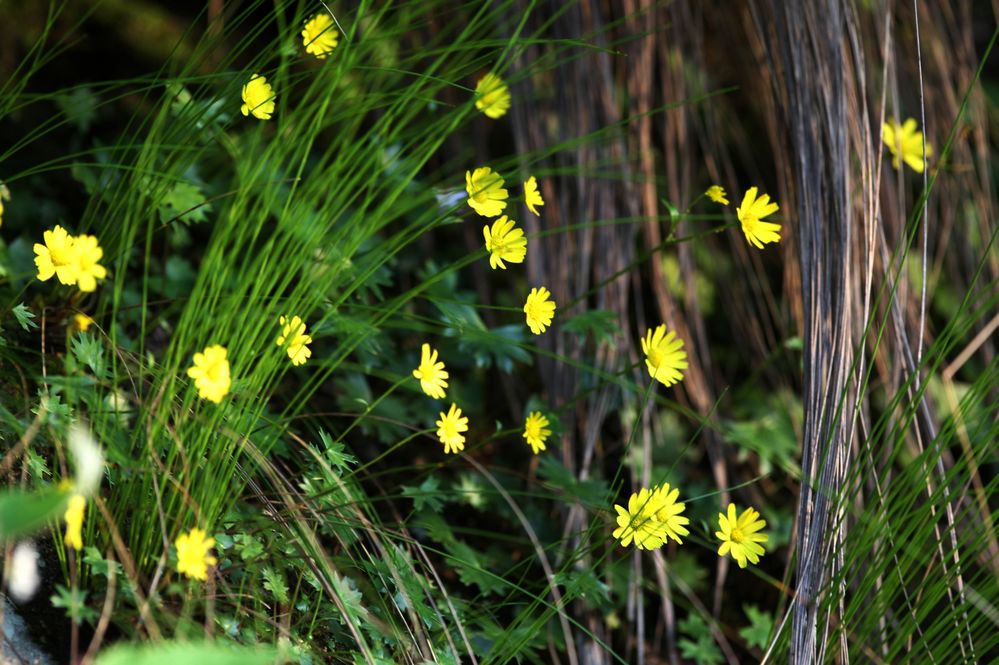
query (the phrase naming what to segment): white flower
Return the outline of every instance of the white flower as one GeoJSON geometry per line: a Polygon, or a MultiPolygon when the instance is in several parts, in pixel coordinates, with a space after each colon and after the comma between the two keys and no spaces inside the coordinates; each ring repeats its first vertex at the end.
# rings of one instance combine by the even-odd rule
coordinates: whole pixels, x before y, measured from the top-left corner
{"type": "Polygon", "coordinates": [[[31,541],[23,541],[15,546],[7,567],[7,585],[10,596],[19,602],[28,602],[34,595],[40,583],[37,563],[39,555],[31,541]]]}
{"type": "Polygon", "coordinates": [[[69,429],[68,445],[75,461],[76,475],[76,492],[88,496],[93,495],[100,486],[104,470],[104,459],[100,447],[87,426],[75,422],[69,429]]]}

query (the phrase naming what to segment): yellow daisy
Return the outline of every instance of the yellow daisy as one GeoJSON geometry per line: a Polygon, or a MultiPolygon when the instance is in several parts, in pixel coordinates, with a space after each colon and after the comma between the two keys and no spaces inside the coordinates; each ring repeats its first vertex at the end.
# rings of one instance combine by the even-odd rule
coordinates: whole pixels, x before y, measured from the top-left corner
{"type": "Polygon", "coordinates": [[[438,361],[438,352],[427,343],[423,343],[421,350],[421,360],[419,366],[413,370],[413,376],[418,379],[424,392],[429,396],[435,399],[444,399],[446,395],[445,389],[449,386],[447,380],[449,376],[442,361],[438,361]]]}
{"type": "Polygon", "coordinates": [[[338,30],[329,14],[318,13],[307,21],[301,34],[307,53],[315,55],[319,59],[324,59],[327,55],[331,54],[338,44],[338,30]]]}
{"type": "Polygon", "coordinates": [[[627,507],[615,505],[618,527],[612,532],[612,536],[620,541],[621,545],[626,547],[633,541],[638,549],[656,549],[662,546],[667,538],[668,525],[658,520],[656,516],[662,505],[662,496],[655,492],[643,487],[638,493],[631,494],[627,507]]]}
{"type": "Polygon", "coordinates": [[[187,373],[189,377],[193,379],[201,397],[218,404],[228,392],[231,386],[230,366],[227,357],[227,349],[220,345],[211,345],[202,352],[193,354],[193,367],[188,368],[187,373]]]}
{"type": "Polygon", "coordinates": [[[90,327],[95,323],[93,319],[84,313],[76,313],[73,318],[73,325],[79,332],[87,332],[90,327]]]}
{"type": "Polygon", "coordinates": [[[704,194],[711,200],[722,205],[728,205],[729,201],[726,197],[726,192],[720,185],[712,185],[704,194]]]}
{"type": "Polygon", "coordinates": [[[513,263],[522,263],[526,255],[527,240],[522,229],[516,226],[516,222],[504,215],[495,220],[491,228],[487,225],[483,227],[486,248],[490,253],[490,266],[494,269],[498,268],[505,269],[504,260],[513,263]]]}
{"type": "Polygon", "coordinates": [[[214,538],[207,537],[207,532],[198,528],[193,528],[188,533],[182,534],[176,539],[175,544],[177,551],[177,570],[190,578],[203,581],[207,579],[207,567],[217,563],[217,559],[209,553],[215,542],[214,538]]]}
{"type": "Polygon", "coordinates": [[[84,292],[92,292],[96,289],[97,281],[105,278],[107,274],[106,268],[98,263],[103,255],[103,251],[98,244],[97,237],[90,235],[80,235],[73,240],[76,250],[77,276],[77,287],[84,292]]]}
{"type": "Polygon", "coordinates": [[[538,189],[536,178],[531,175],[524,184],[524,190],[525,202],[530,211],[537,216],[541,216],[536,207],[543,206],[545,203],[538,189]]]}
{"type": "Polygon", "coordinates": [[[297,366],[305,363],[313,355],[307,345],[313,342],[312,337],[306,334],[306,323],[297,315],[288,320],[282,315],[278,321],[283,330],[276,340],[276,346],[283,346],[287,343],[286,351],[293,365],[297,366]]]}
{"type": "Polygon", "coordinates": [[[35,255],[34,261],[38,270],[37,277],[40,281],[48,281],[54,274],[63,285],[75,285],[78,278],[79,264],[77,257],[78,250],[73,237],[61,226],[57,225],[52,230],[46,230],[43,234],[44,244],[35,243],[33,247],[35,255]]]}
{"type": "Polygon", "coordinates": [[[497,119],[505,115],[510,106],[511,99],[509,89],[505,82],[498,76],[492,73],[488,73],[478,81],[475,91],[475,104],[477,108],[490,118],[497,119]]]}
{"type": "Polygon", "coordinates": [[[720,531],[714,533],[722,542],[718,550],[718,556],[724,556],[730,553],[737,562],[741,568],[745,568],[748,561],[756,565],[759,561],[759,557],[765,553],[765,549],[760,544],[768,541],[768,536],[757,532],[766,527],[766,522],[760,518],[760,514],[750,507],[737,517],[735,504],[729,504],[726,515],[719,512],[718,517],[720,531]]]}
{"type": "Polygon", "coordinates": [[[757,198],[758,189],[754,186],[748,189],[741,204],[737,209],[737,215],[748,242],[758,248],[762,249],[764,244],[780,241],[780,225],[775,223],[760,221],[765,217],[777,212],[779,208],[778,204],[770,201],[769,195],[764,194],[757,198]]]}
{"type": "MultiPolygon", "coordinates": [[[[900,126],[896,119],[883,123],[883,141],[888,148],[892,155],[892,165],[897,171],[900,167],[900,158],[917,173],[922,173],[924,169],[924,138],[922,132],[917,130],[917,123],[915,119],[909,118],[900,126]]],[[[933,148],[929,143],[925,143],[925,158],[930,157],[933,153],[933,148]]]]}
{"type": "Polygon", "coordinates": [[[244,116],[251,114],[256,118],[266,120],[271,118],[275,108],[275,95],[273,89],[267,82],[266,78],[255,73],[251,78],[242,88],[242,102],[241,111],[244,116]]]}
{"type": "Polygon", "coordinates": [[[641,341],[642,350],[646,357],[646,364],[651,377],[668,387],[684,379],[682,370],[688,368],[687,355],[682,349],[684,343],[682,339],[677,338],[675,332],[671,331],[667,334],[665,324],[661,324],[653,330],[648,330],[646,336],[641,341]]]}
{"type": "Polygon", "coordinates": [[[523,309],[525,313],[527,325],[535,335],[541,335],[551,324],[556,307],[555,301],[549,300],[551,294],[544,286],[537,288],[533,288],[528,296],[523,309]]]}
{"type": "Polygon", "coordinates": [[[71,547],[78,551],[83,548],[82,535],[82,527],[85,515],[86,500],[84,496],[79,494],[74,494],[69,500],[67,509],[64,515],[64,519],[66,523],[66,528],[64,540],[67,547],[71,547]]]}
{"type": "Polygon", "coordinates": [[[461,410],[453,402],[448,413],[440,412],[440,419],[435,422],[438,438],[443,443],[445,453],[456,453],[464,448],[465,437],[462,433],[468,431],[468,418],[462,416],[461,410]]]}
{"type": "Polygon", "coordinates": [[[480,167],[471,172],[466,172],[466,190],[468,194],[468,205],[480,215],[486,217],[494,217],[500,215],[507,205],[508,192],[504,187],[504,180],[498,173],[494,172],[488,167],[480,167]]]}
{"type": "Polygon", "coordinates": [[[528,416],[525,422],[525,428],[523,434],[524,439],[531,447],[534,455],[546,449],[545,442],[552,432],[548,428],[550,424],[549,420],[540,412],[532,412],[528,416]]]}
{"type": "Polygon", "coordinates": [[[687,536],[690,532],[684,527],[689,523],[689,519],[681,514],[685,511],[685,504],[676,502],[679,492],[677,488],[671,489],[669,483],[665,483],[661,486],[653,487],[652,492],[656,495],[654,501],[658,507],[655,518],[665,525],[664,530],[665,535],[675,540],[678,544],[682,544],[681,536],[687,536]]]}

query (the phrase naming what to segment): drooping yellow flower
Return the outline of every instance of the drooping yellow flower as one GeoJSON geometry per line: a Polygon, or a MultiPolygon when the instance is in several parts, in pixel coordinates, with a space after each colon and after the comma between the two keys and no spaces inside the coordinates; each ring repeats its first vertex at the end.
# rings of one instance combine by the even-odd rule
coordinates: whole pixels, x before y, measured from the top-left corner
{"type": "Polygon", "coordinates": [[[305,363],[311,357],[312,352],[307,345],[313,342],[312,337],[306,334],[306,325],[298,315],[292,317],[290,321],[283,316],[279,318],[279,323],[282,327],[282,331],[276,340],[276,346],[283,346],[287,344],[286,351],[293,365],[297,366],[305,363]]]}
{"type": "Polygon", "coordinates": [[[67,509],[64,515],[64,519],[66,523],[66,529],[64,539],[66,547],[71,547],[78,551],[83,548],[82,535],[82,527],[85,515],[86,500],[84,496],[80,494],[74,494],[69,500],[67,509]]]}
{"type": "Polygon", "coordinates": [[[704,194],[711,200],[722,205],[728,205],[729,201],[726,197],[726,192],[720,185],[712,185],[704,194]]]}
{"type": "Polygon", "coordinates": [[[531,447],[534,455],[546,449],[545,442],[552,432],[548,428],[550,423],[546,416],[539,412],[532,412],[528,416],[525,422],[525,428],[523,435],[526,441],[531,447]]]}
{"type": "Polygon", "coordinates": [[[209,553],[215,542],[214,538],[207,537],[207,532],[198,528],[193,528],[188,532],[177,537],[175,544],[177,551],[177,566],[178,572],[191,578],[203,581],[207,579],[207,567],[217,563],[217,559],[209,553]]]}
{"type": "Polygon", "coordinates": [[[664,534],[675,541],[682,545],[681,536],[689,535],[689,531],[684,527],[689,523],[689,519],[681,514],[685,511],[685,504],[676,502],[679,492],[677,488],[671,489],[669,483],[665,483],[661,486],[653,487],[652,492],[656,495],[654,501],[658,507],[655,518],[665,525],[664,534]]]}
{"type": "Polygon", "coordinates": [[[468,194],[468,205],[480,215],[486,217],[494,217],[500,215],[507,205],[508,192],[504,187],[504,180],[500,174],[492,171],[490,167],[480,167],[471,172],[466,172],[466,190],[468,194]]]}
{"type": "Polygon", "coordinates": [[[765,217],[779,211],[778,203],[770,202],[770,195],[764,194],[757,199],[758,188],[754,186],[748,189],[741,204],[737,209],[737,215],[742,227],[743,232],[748,242],[761,250],[766,243],[776,242],[780,240],[780,225],[775,223],[760,221],[765,217]]]}
{"type": "Polygon", "coordinates": [[[36,256],[34,260],[38,271],[37,276],[40,281],[48,281],[54,274],[63,285],[73,285],[77,282],[79,267],[77,256],[77,247],[73,237],[61,226],[57,225],[53,229],[45,231],[43,235],[44,244],[34,244],[33,249],[36,256]]]}
{"type": "Polygon", "coordinates": [[[537,216],[541,216],[537,208],[544,205],[545,203],[538,189],[535,176],[530,176],[524,184],[524,190],[525,202],[530,211],[537,216]]]}
{"type": "Polygon", "coordinates": [[[271,118],[275,108],[275,95],[272,87],[262,75],[254,74],[251,78],[242,88],[242,102],[241,111],[244,116],[251,114],[256,118],[266,120],[271,118]]]}
{"type": "Polygon", "coordinates": [[[194,354],[192,367],[188,368],[187,373],[189,377],[193,379],[201,397],[218,404],[229,391],[231,384],[230,367],[227,357],[227,349],[220,345],[210,345],[203,352],[194,354]]]}
{"type": "Polygon", "coordinates": [[[551,323],[556,309],[555,301],[549,300],[551,294],[544,286],[537,288],[533,288],[527,297],[524,309],[527,324],[532,332],[537,335],[542,334],[551,323]]]}
{"type": "Polygon", "coordinates": [[[438,352],[430,347],[429,343],[423,343],[421,351],[421,360],[419,366],[413,370],[413,376],[418,379],[424,392],[429,396],[435,399],[444,399],[446,395],[447,381],[449,374],[445,369],[445,365],[442,361],[438,361],[438,352]]]}
{"type": "Polygon", "coordinates": [[[663,506],[661,495],[644,487],[637,493],[633,493],[630,497],[626,508],[620,505],[615,505],[618,527],[612,532],[612,536],[620,541],[622,546],[627,547],[633,540],[637,549],[656,549],[662,546],[667,538],[668,525],[657,519],[657,513],[663,506]]]}
{"type": "MultiPolygon", "coordinates": [[[[883,123],[883,141],[892,155],[892,165],[896,170],[900,170],[900,158],[911,168],[918,173],[922,173],[924,169],[924,138],[922,132],[917,130],[917,124],[915,119],[909,118],[901,126],[896,119],[883,123]]],[[[933,153],[933,147],[927,142],[925,146],[925,155],[928,159],[933,153]]]]}
{"type": "Polygon", "coordinates": [[[735,504],[729,504],[726,515],[719,512],[718,517],[720,531],[714,533],[722,542],[718,550],[718,555],[723,557],[730,552],[741,568],[745,568],[748,561],[756,565],[759,561],[759,557],[765,553],[765,549],[760,544],[768,541],[768,535],[757,533],[766,526],[766,522],[760,518],[760,514],[750,506],[738,516],[735,504]]]}
{"type": "Polygon", "coordinates": [[[665,324],[661,324],[653,330],[648,330],[646,336],[641,341],[642,350],[646,357],[646,364],[651,377],[668,387],[683,379],[683,370],[688,367],[687,354],[682,348],[684,344],[683,340],[678,338],[673,330],[667,333],[665,324]]]}
{"type": "Polygon", "coordinates": [[[107,274],[106,268],[98,263],[103,255],[103,251],[99,245],[96,237],[91,235],[81,235],[74,239],[76,251],[77,273],[77,285],[82,292],[92,292],[96,289],[97,281],[105,278],[107,274]]]}
{"type": "Polygon", "coordinates": [[[498,76],[490,72],[483,76],[477,83],[475,91],[475,104],[477,108],[490,118],[497,119],[505,115],[510,106],[511,99],[509,89],[505,82],[498,76]]]}
{"type": "Polygon", "coordinates": [[[315,55],[319,59],[324,59],[327,55],[331,54],[338,44],[339,33],[329,14],[319,13],[310,18],[306,23],[302,32],[303,43],[307,53],[315,55]]]}
{"type": "Polygon", "coordinates": [[[95,323],[93,319],[84,313],[76,313],[73,318],[73,325],[75,329],[81,332],[86,332],[95,323]]]}
{"type": "Polygon", "coordinates": [[[440,412],[440,419],[435,422],[438,438],[443,443],[445,453],[456,453],[464,448],[465,437],[462,433],[468,431],[468,418],[462,416],[461,410],[453,402],[448,413],[440,412]]]}
{"type": "Polygon", "coordinates": [[[516,226],[516,222],[504,215],[495,220],[491,228],[487,225],[483,227],[486,248],[490,253],[490,266],[494,269],[498,268],[505,269],[504,260],[513,263],[522,263],[526,255],[527,240],[522,229],[516,226]]]}

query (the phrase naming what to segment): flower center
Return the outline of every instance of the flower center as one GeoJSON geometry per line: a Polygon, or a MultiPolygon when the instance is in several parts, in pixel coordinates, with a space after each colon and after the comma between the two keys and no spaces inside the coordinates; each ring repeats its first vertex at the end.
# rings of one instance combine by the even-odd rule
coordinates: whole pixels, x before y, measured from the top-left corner
{"type": "Polygon", "coordinates": [[[662,352],[656,347],[654,347],[649,350],[648,355],[648,359],[651,364],[655,367],[659,367],[663,364],[664,358],[662,352]]]}
{"type": "Polygon", "coordinates": [[[742,543],[744,541],[745,537],[743,533],[740,529],[733,529],[731,533],[731,540],[738,543],[742,543]]]}

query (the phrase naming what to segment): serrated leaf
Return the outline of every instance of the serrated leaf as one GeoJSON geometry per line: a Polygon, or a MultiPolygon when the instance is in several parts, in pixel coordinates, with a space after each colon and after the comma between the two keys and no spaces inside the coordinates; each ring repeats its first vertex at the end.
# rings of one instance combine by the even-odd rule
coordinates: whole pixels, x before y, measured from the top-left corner
{"type": "Polygon", "coordinates": [[[426,478],[419,487],[407,486],[403,486],[402,489],[403,496],[410,498],[413,502],[415,511],[428,510],[434,513],[440,513],[443,507],[446,494],[440,491],[440,484],[436,477],[431,475],[426,478]]]}
{"type": "Polygon", "coordinates": [[[602,310],[590,310],[577,315],[568,320],[562,327],[563,330],[577,335],[582,342],[588,334],[593,333],[595,343],[612,342],[614,338],[623,334],[617,323],[617,315],[613,312],[602,310]]]}
{"type": "Polygon", "coordinates": [[[774,615],[770,612],[761,611],[756,605],[746,604],[743,609],[750,622],[749,626],[739,629],[739,634],[749,645],[760,649],[765,650],[769,644],[769,637],[772,631],[774,624],[774,615]]]}
{"type": "Polygon", "coordinates": [[[262,571],[262,575],[264,579],[263,585],[265,589],[269,590],[277,601],[282,604],[287,604],[289,601],[289,589],[283,575],[270,566],[266,566],[262,571]]]}
{"type": "Polygon", "coordinates": [[[21,327],[26,331],[29,331],[33,328],[38,328],[38,325],[32,320],[36,317],[23,302],[12,308],[13,313],[21,327]]]}

